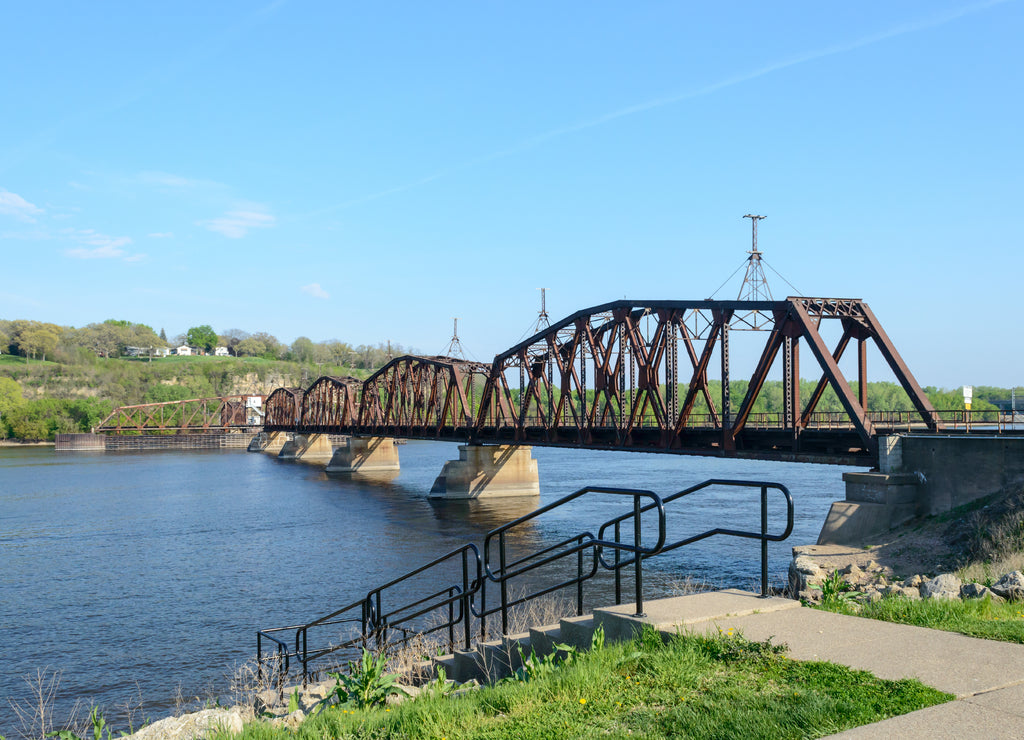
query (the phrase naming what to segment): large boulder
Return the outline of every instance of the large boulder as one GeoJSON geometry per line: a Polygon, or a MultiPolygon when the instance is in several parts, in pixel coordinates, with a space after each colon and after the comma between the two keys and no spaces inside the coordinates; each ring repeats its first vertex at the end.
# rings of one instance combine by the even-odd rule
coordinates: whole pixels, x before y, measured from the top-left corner
{"type": "Polygon", "coordinates": [[[811,585],[818,585],[825,576],[824,572],[817,564],[813,558],[803,554],[797,554],[790,563],[789,572],[790,593],[796,594],[811,590],[811,585]]]}
{"type": "Polygon", "coordinates": [[[962,581],[956,576],[950,573],[944,573],[924,582],[920,587],[920,593],[923,598],[928,599],[932,598],[943,599],[960,599],[960,593],[962,585],[962,581]]]}
{"type": "Polygon", "coordinates": [[[994,584],[990,588],[998,595],[1008,600],[1024,600],[1024,573],[1018,570],[1004,575],[994,584]]]}
{"type": "Polygon", "coordinates": [[[1000,596],[996,595],[993,591],[981,584],[975,583],[966,583],[961,588],[960,595],[962,599],[977,599],[988,598],[995,601],[1002,602],[1003,600],[1000,596]]]}
{"type": "Polygon", "coordinates": [[[232,733],[242,733],[245,720],[251,719],[251,714],[239,706],[228,709],[209,709],[176,717],[170,717],[151,724],[130,736],[130,740],[195,740],[206,737],[212,730],[222,730],[232,733]]]}
{"type": "Polygon", "coordinates": [[[894,584],[883,587],[882,594],[886,596],[901,596],[913,600],[917,600],[921,598],[919,588],[915,587],[904,586],[899,584],[894,584]]]}

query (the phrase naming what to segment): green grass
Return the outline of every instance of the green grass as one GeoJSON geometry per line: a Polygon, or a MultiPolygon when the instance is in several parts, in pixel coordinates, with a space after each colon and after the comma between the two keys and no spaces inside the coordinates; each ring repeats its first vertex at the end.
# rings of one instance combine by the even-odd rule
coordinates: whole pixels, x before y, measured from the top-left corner
{"type": "Polygon", "coordinates": [[[815,738],[946,701],[953,698],[913,680],[890,681],[830,663],[790,661],[779,647],[748,641],[741,636],[704,637],[681,635],[663,645],[657,634],[649,632],[635,642],[618,644],[583,656],[577,661],[529,683],[507,682],[454,697],[423,697],[384,709],[356,710],[347,705],[331,707],[306,721],[293,733],[255,721],[240,736],[214,735],[219,740],[241,737],[247,740],[346,738],[482,738],[486,739],[541,738],[663,738],[686,737],[719,738],[815,738]]]}
{"type": "Polygon", "coordinates": [[[872,604],[854,605],[834,605],[827,610],[897,623],[955,632],[974,637],[1024,644],[1024,604],[1011,602],[997,603],[989,599],[947,600],[937,599],[913,600],[900,596],[885,598],[872,604]]]}
{"type": "Polygon", "coordinates": [[[53,367],[59,364],[49,360],[44,361],[40,359],[33,359],[5,353],[0,355],[0,366],[32,366],[53,367]]]}

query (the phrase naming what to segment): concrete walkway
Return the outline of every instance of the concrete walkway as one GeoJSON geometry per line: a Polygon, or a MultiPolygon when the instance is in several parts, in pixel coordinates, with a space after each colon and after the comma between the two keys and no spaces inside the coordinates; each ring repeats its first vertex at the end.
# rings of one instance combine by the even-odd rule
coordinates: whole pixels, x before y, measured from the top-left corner
{"type": "Polygon", "coordinates": [[[774,644],[785,643],[793,659],[829,661],[868,671],[884,679],[915,677],[930,686],[957,696],[955,701],[850,730],[831,737],[867,739],[882,738],[1001,738],[1024,739],[1024,645],[973,638],[954,633],[837,614],[801,607],[798,602],[779,598],[762,599],[745,591],[729,590],[647,602],[643,619],[632,617],[632,605],[594,610],[594,625],[603,625],[609,637],[623,637],[643,622],[664,631],[736,629],[751,641],[771,638],[774,644]]]}

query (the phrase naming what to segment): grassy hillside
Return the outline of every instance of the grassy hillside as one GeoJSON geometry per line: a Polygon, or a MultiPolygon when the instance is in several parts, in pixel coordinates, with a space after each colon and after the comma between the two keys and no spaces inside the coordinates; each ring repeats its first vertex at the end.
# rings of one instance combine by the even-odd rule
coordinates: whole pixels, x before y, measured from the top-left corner
{"type": "Polygon", "coordinates": [[[266,395],[279,386],[307,386],[320,375],[350,375],[364,378],[369,371],[325,364],[315,365],[281,360],[207,356],[162,358],[154,361],[95,357],[88,363],[65,364],[0,354],[0,439],[52,440],[56,434],[87,431],[117,406],[249,393],[266,395]]]}

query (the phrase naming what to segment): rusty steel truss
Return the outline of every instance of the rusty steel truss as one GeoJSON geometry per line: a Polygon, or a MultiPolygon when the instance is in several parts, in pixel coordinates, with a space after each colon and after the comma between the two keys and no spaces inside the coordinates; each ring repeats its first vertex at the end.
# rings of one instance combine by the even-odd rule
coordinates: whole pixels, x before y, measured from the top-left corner
{"type": "Polygon", "coordinates": [[[547,327],[500,355],[489,365],[451,357],[400,356],[363,381],[349,377],[321,376],[308,389],[278,388],[265,400],[266,431],[375,435],[483,443],[527,444],[865,464],[876,458],[878,436],[894,429],[938,432],[944,424],[866,303],[858,299],[790,297],[783,300],[617,301],[583,310],[547,327]],[[867,349],[872,343],[916,409],[912,414],[867,410],[867,349]],[[734,396],[732,357],[736,331],[757,343],[758,360],[734,396]],[[773,374],[782,380],[783,412],[755,412],[757,400],[773,374]],[[807,399],[800,396],[801,360],[820,377],[807,399]],[[856,351],[856,389],[838,366],[846,351],[856,351]],[[818,412],[820,401],[831,389],[843,411],[818,412]]]}
{"type": "MultiPolygon", "coordinates": [[[[363,381],[353,377],[321,376],[301,396],[301,404],[299,430],[306,432],[329,432],[334,429],[350,427],[358,423],[358,419],[363,381]]],[[[275,417],[274,426],[278,425],[279,419],[287,419],[287,415],[275,417]]],[[[294,393],[301,393],[301,389],[290,389],[294,393]]],[[[289,426],[286,421],[283,426],[289,426]]]]}
{"type": "Polygon", "coordinates": [[[866,343],[872,340],[918,411],[920,425],[934,432],[942,422],[866,303],[857,299],[798,298],[775,301],[618,301],[577,312],[496,357],[483,397],[476,430],[478,439],[605,448],[797,459],[831,458],[851,462],[875,455],[878,429],[867,409],[866,343]],[[731,333],[756,329],[766,331],[759,359],[742,398],[732,397],[731,333]],[[785,411],[780,414],[752,414],[752,409],[780,353],[785,411]],[[800,344],[806,345],[822,376],[806,405],[800,404],[800,344]],[[856,394],[837,364],[853,339],[857,340],[859,389],[856,394]],[[815,412],[826,389],[831,387],[842,404],[845,418],[815,412]],[[823,321],[839,321],[842,338],[830,351],[820,331],[823,321]],[[715,394],[708,379],[712,361],[717,359],[720,382],[715,394]],[[699,398],[703,402],[700,414],[695,409],[699,398]]]}
{"type": "Polygon", "coordinates": [[[296,429],[301,425],[304,393],[303,389],[295,387],[279,387],[273,391],[267,399],[265,406],[264,427],[276,427],[296,429]]]}
{"type": "Polygon", "coordinates": [[[100,433],[153,433],[219,431],[248,428],[261,425],[263,420],[252,423],[249,417],[248,399],[259,398],[261,406],[265,397],[257,394],[249,394],[223,397],[185,400],[118,407],[101,421],[93,431],[100,433]]]}

